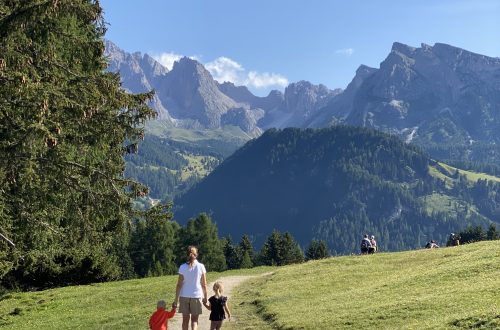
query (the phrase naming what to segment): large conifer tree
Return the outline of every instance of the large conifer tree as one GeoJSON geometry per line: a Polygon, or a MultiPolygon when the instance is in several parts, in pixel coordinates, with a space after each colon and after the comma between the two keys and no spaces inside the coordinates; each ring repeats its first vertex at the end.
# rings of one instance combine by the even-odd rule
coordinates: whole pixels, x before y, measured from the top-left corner
{"type": "Polygon", "coordinates": [[[141,124],[155,113],[144,104],[151,94],[131,95],[120,89],[119,76],[105,72],[106,60],[103,56],[105,26],[98,1],[86,0],[0,0],[0,266],[0,278],[3,284],[15,283],[44,286],[112,279],[120,276],[128,225],[132,212],[130,198],[145,194],[144,188],[123,177],[124,166],[123,153],[136,151],[136,143],[143,134],[141,124]],[[128,141],[129,147],[125,147],[124,141],[128,141]]]}

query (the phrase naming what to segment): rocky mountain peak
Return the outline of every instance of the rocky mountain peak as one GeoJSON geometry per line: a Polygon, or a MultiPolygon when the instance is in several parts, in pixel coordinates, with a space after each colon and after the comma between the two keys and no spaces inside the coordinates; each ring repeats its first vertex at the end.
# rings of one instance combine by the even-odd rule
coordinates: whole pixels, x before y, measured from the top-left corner
{"type": "Polygon", "coordinates": [[[308,116],[310,112],[318,109],[323,106],[334,96],[338,94],[321,84],[319,85],[315,85],[307,81],[302,80],[298,82],[289,84],[285,89],[284,98],[286,109],[290,112],[302,115],[303,116],[308,116]]]}
{"type": "Polygon", "coordinates": [[[233,83],[227,81],[221,84],[218,84],[219,90],[234,100],[238,102],[242,102],[251,103],[255,101],[258,97],[254,95],[250,92],[246,86],[237,86],[233,83]]]}
{"type": "Polygon", "coordinates": [[[381,64],[379,69],[362,82],[354,97],[353,106],[347,119],[349,124],[373,127],[395,133],[410,132],[413,140],[425,143],[454,143],[475,140],[489,141],[499,138],[489,132],[500,130],[500,98],[500,59],[477,54],[463,49],[442,43],[437,43],[432,46],[424,44],[417,48],[394,42],[391,52],[381,64]]]}
{"type": "Polygon", "coordinates": [[[188,57],[183,57],[176,61],[175,61],[171,72],[177,71],[181,71],[187,74],[197,75],[201,77],[205,77],[213,80],[212,76],[206,68],[200,63],[196,60],[192,59],[188,57]]]}
{"type": "Polygon", "coordinates": [[[398,42],[394,42],[391,49],[391,52],[395,52],[400,53],[406,55],[410,55],[414,53],[416,49],[415,47],[412,47],[402,43],[398,42]]]}

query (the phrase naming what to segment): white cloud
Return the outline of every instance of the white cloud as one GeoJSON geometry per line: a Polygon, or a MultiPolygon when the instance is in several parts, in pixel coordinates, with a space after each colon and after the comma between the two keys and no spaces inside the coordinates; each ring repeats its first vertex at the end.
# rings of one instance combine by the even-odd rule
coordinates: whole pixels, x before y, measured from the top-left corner
{"type": "Polygon", "coordinates": [[[242,65],[231,59],[226,57],[219,57],[213,61],[205,64],[206,69],[211,73],[214,79],[221,83],[227,81],[235,83],[240,83],[241,77],[244,72],[242,65]]]}
{"type": "Polygon", "coordinates": [[[287,78],[279,74],[264,72],[263,74],[256,71],[248,71],[239,63],[227,57],[220,57],[204,65],[207,69],[218,82],[222,83],[226,81],[231,82],[237,85],[242,85],[259,89],[263,89],[271,87],[285,87],[289,84],[287,78]]]}
{"type": "Polygon", "coordinates": [[[173,66],[173,63],[183,57],[182,55],[176,54],[172,52],[168,52],[170,53],[164,53],[157,55],[153,55],[152,57],[161,64],[171,70],[173,66]]]}
{"type": "Polygon", "coordinates": [[[256,88],[267,88],[273,86],[286,87],[289,83],[287,78],[279,74],[271,73],[263,72],[265,73],[259,73],[254,71],[250,71],[247,75],[246,86],[252,86],[256,88]]]}
{"type": "Polygon", "coordinates": [[[352,48],[346,48],[342,49],[339,49],[335,51],[336,54],[343,55],[348,57],[352,55],[354,53],[354,49],[352,48]]]}
{"type": "MultiPolygon", "coordinates": [[[[178,54],[177,54],[173,52],[167,52],[165,53],[164,53],[152,55],[153,58],[161,64],[170,70],[172,70],[174,63],[183,57],[185,56],[178,54]]],[[[188,57],[195,60],[199,59],[195,56],[190,56],[188,57]]]]}
{"type": "MultiPolygon", "coordinates": [[[[210,62],[204,63],[205,68],[210,72],[214,79],[221,83],[226,82],[231,82],[237,85],[243,85],[251,88],[260,89],[266,89],[274,87],[279,88],[285,88],[288,84],[288,79],[284,76],[280,74],[266,72],[248,71],[239,63],[227,57],[221,56],[210,62]]],[[[184,56],[173,52],[166,52],[164,53],[151,55],[154,59],[170,70],[172,70],[174,63],[182,58],[184,56]]],[[[190,58],[199,61],[199,57],[195,56],[190,56],[190,58]]]]}

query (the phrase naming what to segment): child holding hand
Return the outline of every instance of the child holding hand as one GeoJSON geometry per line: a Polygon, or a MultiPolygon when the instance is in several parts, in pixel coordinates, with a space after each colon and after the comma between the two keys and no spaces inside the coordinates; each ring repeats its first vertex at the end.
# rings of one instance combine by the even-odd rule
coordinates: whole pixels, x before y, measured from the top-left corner
{"type": "Polygon", "coordinates": [[[223,321],[226,317],[226,313],[229,321],[231,318],[231,314],[228,305],[227,301],[227,297],[222,295],[223,291],[223,286],[221,282],[218,281],[214,283],[213,289],[215,294],[208,299],[209,304],[204,301],[204,306],[211,311],[210,316],[211,325],[210,326],[210,330],[217,330],[221,329],[223,321]]]}
{"type": "Polygon", "coordinates": [[[160,300],[157,304],[157,311],[152,314],[149,321],[149,326],[151,330],[168,330],[168,319],[172,318],[175,314],[176,310],[174,305],[172,305],[172,309],[170,311],[166,311],[166,304],[164,300],[160,300]]]}

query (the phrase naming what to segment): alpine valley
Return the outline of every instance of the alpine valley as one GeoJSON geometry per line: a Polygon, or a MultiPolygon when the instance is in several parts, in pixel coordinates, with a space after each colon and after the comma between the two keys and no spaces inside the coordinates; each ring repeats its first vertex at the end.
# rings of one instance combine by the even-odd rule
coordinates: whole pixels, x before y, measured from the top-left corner
{"type": "Polygon", "coordinates": [[[147,124],[145,140],[140,146],[138,155],[127,156],[127,173],[151,187],[151,197],[166,200],[175,199],[176,218],[183,223],[200,212],[209,212],[217,223],[221,234],[237,237],[249,233],[258,246],[272,230],[290,231],[302,245],[313,239],[324,239],[333,253],[355,252],[360,232],[368,231],[383,238],[381,249],[396,250],[419,247],[428,239],[444,240],[446,235],[470,224],[486,226],[491,223],[500,223],[500,166],[500,59],[477,54],[445,44],[426,45],[416,48],[395,42],[386,59],[376,69],[361,65],[346,90],[332,89],[305,81],[290,83],[283,92],[273,90],[265,97],[254,96],[245,86],[237,86],[230,82],[217,82],[200,62],[185,57],[176,62],[170,71],[147,54],[127,53],[107,40],[108,70],[120,73],[123,87],[133,93],[156,90],[150,105],[158,112],[158,119],[147,124]]]}

